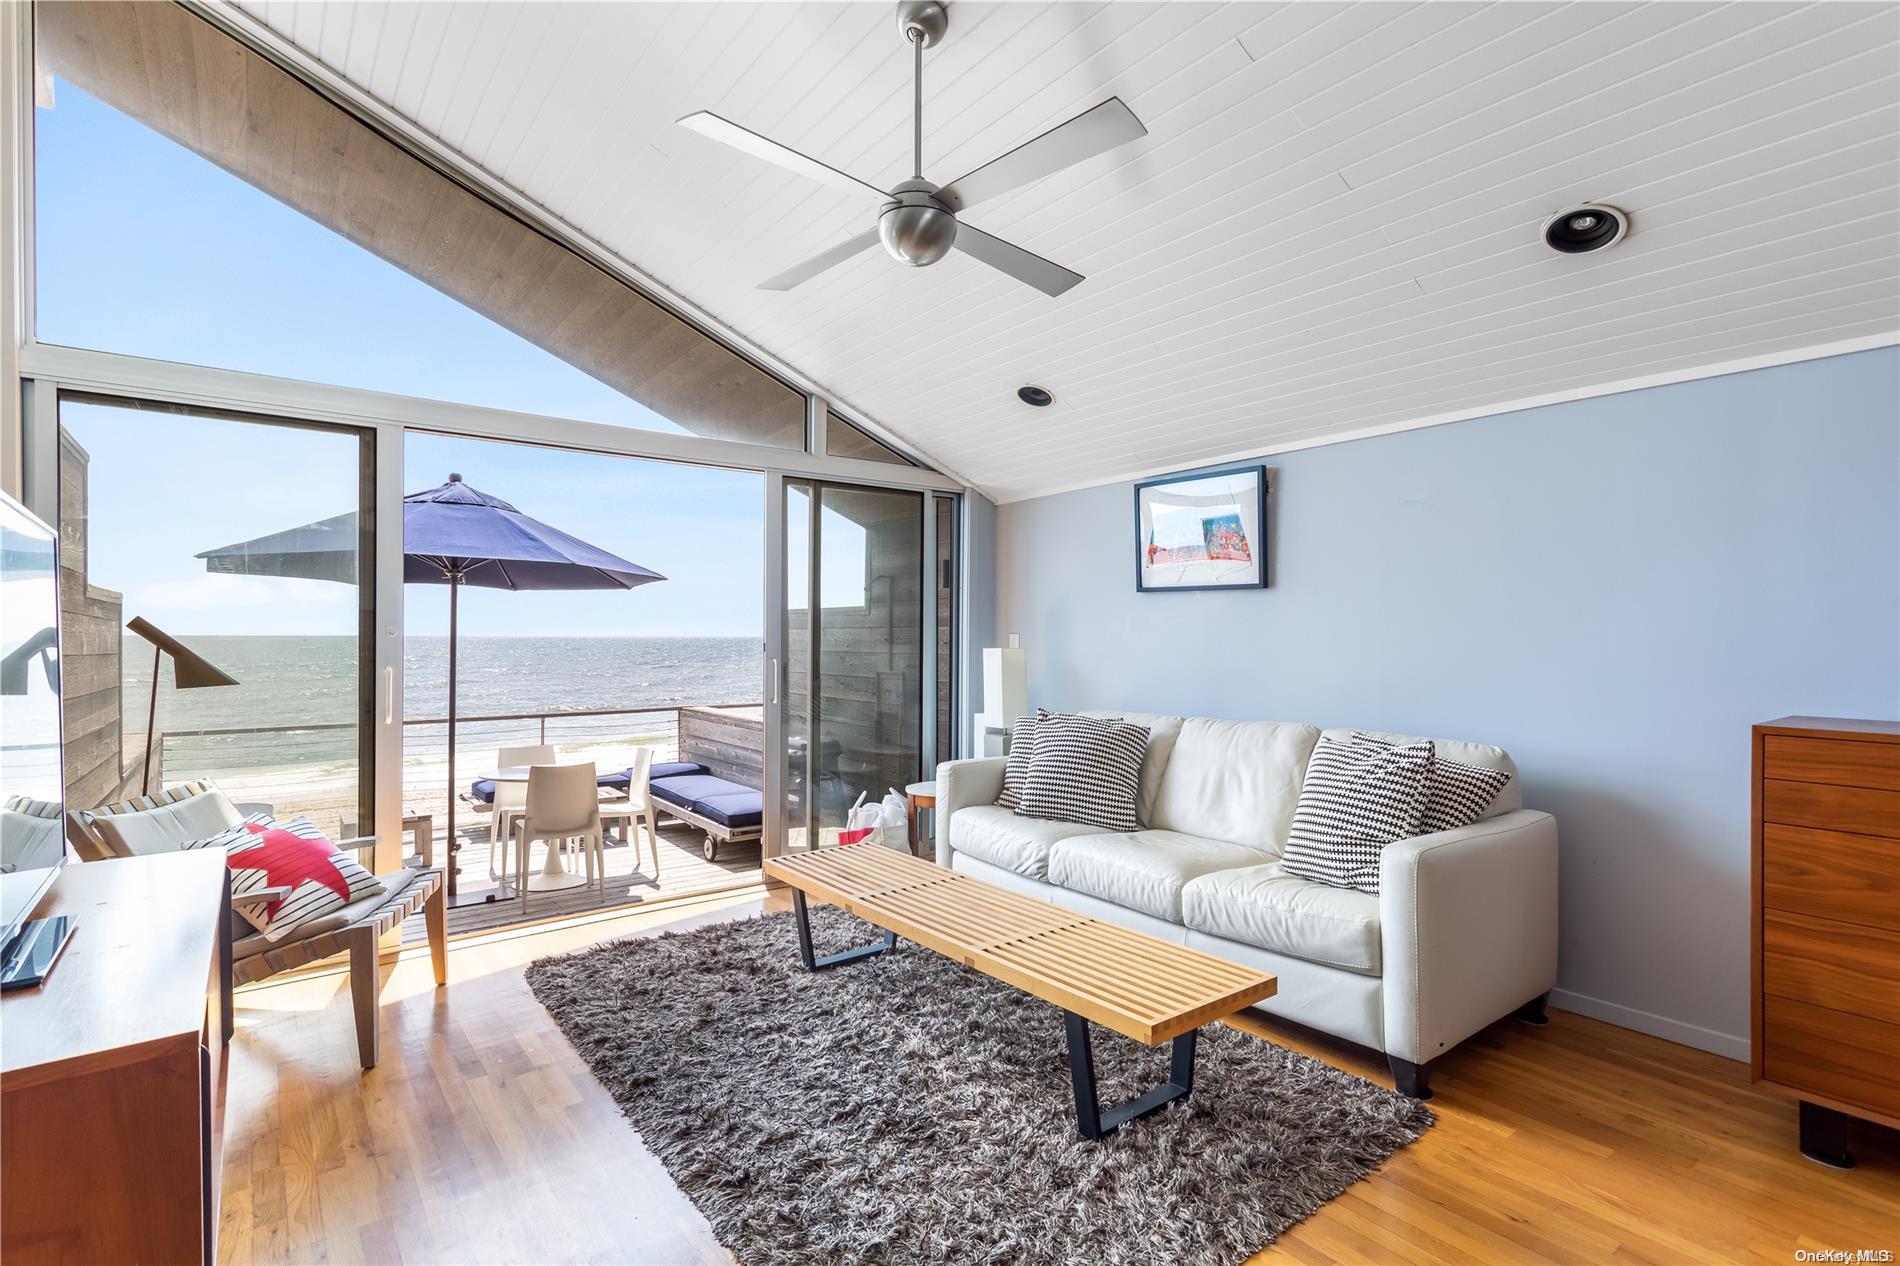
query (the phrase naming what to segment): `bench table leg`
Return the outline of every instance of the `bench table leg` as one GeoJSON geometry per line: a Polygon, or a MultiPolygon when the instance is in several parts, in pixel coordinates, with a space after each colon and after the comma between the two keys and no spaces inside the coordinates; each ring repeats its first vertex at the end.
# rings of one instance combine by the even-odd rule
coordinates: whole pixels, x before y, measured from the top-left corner
{"type": "Polygon", "coordinates": [[[1198,1030],[1190,1030],[1174,1039],[1170,1048],[1170,1080],[1129,1101],[1103,1110],[1098,1101],[1088,1021],[1078,1014],[1065,1010],[1069,1064],[1074,1094],[1079,1134],[1083,1139],[1093,1141],[1131,1121],[1151,1113],[1192,1093],[1198,1030]]]}
{"type": "Polygon", "coordinates": [[[897,939],[895,932],[886,931],[881,941],[822,957],[815,957],[810,930],[806,896],[802,890],[793,888],[793,900],[800,958],[807,970],[816,971],[838,966],[887,952],[895,948],[897,939]]]}

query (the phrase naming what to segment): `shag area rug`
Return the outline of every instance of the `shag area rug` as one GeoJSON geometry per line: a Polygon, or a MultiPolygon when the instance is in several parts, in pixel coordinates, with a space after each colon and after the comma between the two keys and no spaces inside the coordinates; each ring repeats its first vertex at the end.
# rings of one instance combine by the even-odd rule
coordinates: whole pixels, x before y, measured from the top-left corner
{"type": "MultiPolygon", "coordinates": [[[[1432,1126],[1426,1106],[1286,1048],[1217,1024],[1202,1029],[1193,1096],[1089,1144],[1077,1138],[1061,1011],[928,950],[901,940],[897,951],[815,974],[800,967],[791,913],[609,943],[532,964],[526,975],[531,988],[741,1266],[829,1266],[836,1264],[1228,1266],[1245,1260],[1432,1126]]],[[[1101,1102],[1118,1103],[1166,1079],[1168,1046],[1147,1047],[1096,1026],[1094,1047],[1101,1102]]],[[[821,954],[877,939],[870,925],[829,906],[812,910],[813,937],[821,954]]]]}

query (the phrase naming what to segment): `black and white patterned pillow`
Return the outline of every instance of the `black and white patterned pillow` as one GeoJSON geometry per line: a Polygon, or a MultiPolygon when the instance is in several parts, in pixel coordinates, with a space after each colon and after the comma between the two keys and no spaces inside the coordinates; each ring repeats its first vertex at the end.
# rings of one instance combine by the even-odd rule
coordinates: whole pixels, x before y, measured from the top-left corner
{"type": "MultiPolygon", "coordinates": [[[[1419,830],[1420,835],[1459,829],[1477,821],[1511,779],[1511,772],[1450,760],[1435,753],[1431,778],[1419,830]]],[[[1388,741],[1369,734],[1354,732],[1353,741],[1392,746],[1388,741]]]]}
{"type": "Polygon", "coordinates": [[[1287,873],[1331,886],[1378,893],[1381,850],[1385,845],[1419,833],[1434,763],[1434,745],[1428,740],[1402,747],[1355,736],[1349,743],[1322,738],[1309,761],[1282,862],[1287,873]]]}
{"type": "Polygon", "coordinates": [[[1051,714],[1046,709],[1038,709],[1035,714],[1026,714],[1018,718],[1011,730],[1004,774],[1003,787],[996,804],[1014,810],[1020,803],[1021,792],[1033,759],[1036,728],[1041,719],[1051,714]]]}
{"type": "Polygon", "coordinates": [[[1437,757],[1434,761],[1432,781],[1421,822],[1421,834],[1459,829],[1477,821],[1509,782],[1512,776],[1509,771],[1481,767],[1437,757]]]}
{"type": "Polygon", "coordinates": [[[1094,826],[1110,831],[1131,832],[1138,829],[1136,806],[1141,765],[1150,733],[1145,727],[1120,720],[1054,713],[1041,716],[1037,724],[1033,756],[1015,813],[1021,816],[1094,826]]]}

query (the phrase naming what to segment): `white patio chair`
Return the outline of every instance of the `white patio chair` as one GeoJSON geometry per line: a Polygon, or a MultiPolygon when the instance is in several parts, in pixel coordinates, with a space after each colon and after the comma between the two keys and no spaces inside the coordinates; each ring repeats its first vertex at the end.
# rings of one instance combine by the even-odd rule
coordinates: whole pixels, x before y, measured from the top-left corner
{"type": "MultiPolygon", "coordinates": [[[[505,846],[513,839],[511,821],[519,816],[525,807],[526,782],[496,780],[490,822],[489,845],[489,868],[491,875],[506,883],[508,858],[511,849],[505,846]],[[496,871],[498,849],[500,853],[501,871],[496,871]]],[[[496,769],[555,764],[557,757],[553,745],[527,745],[499,748],[496,755],[496,769]]]]}
{"type": "Polygon", "coordinates": [[[624,833],[631,849],[635,870],[639,865],[639,831],[643,822],[653,857],[652,876],[657,884],[659,876],[657,812],[650,798],[650,782],[654,753],[652,747],[643,745],[636,750],[631,766],[627,800],[603,801],[598,809],[604,822],[625,819],[624,833]]]}
{"type": "Polygon", "coordinates": [[[598,880],[603,900],[605,895],[605,860],[596,767],[592,762],[532,766],[527,784],[525,807],[512,826],[516,845],[516,874],[524,918],[527,912],[530,853],[534,841],[545,841],[550,848],[560,848],[565,840],[580,840],[586,860],[586,876],[589,887],[598,880]]]}

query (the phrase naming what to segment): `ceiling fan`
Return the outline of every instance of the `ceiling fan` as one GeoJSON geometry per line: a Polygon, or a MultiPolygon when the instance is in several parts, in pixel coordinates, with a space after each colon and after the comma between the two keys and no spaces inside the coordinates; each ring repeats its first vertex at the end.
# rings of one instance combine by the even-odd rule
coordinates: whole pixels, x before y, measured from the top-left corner
{"type": "Polygon", "coordinates": [[[1121,100],[1115,96],[939,188],[923,177],[923,51],[939,42],[947,31],[948,15],[940,0],[901,0],[897,13],[899,28],[913,49],[915,66],[914,175],[886,191],[712,113],[700,111],[677,120],[683,126],[809,178],[852,191],[874,195],[883,203],[876,228],[843,242],[761,283],[759,289],[787,291],[879,243],[900,263],[919,267],[933,264],[955,248],[1049,295],[1057,297],[1084,279],[1081,275],[958,220],[960,213],[981,200],[1002,194],[1145,135],[1147,130],[1121,100]]]}

